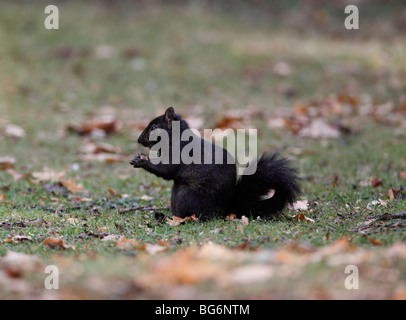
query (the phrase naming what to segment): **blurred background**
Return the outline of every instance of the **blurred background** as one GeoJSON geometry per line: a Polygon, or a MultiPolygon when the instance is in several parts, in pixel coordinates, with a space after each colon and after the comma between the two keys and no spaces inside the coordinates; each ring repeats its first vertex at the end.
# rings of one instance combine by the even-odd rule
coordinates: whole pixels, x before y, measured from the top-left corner
{"type": "MultiPolygon", "coordinates": [[[[406,9],[403,1],[323,1],[319,0],[287,1],[214,1],[206,0],[184,1],[55,1],[59,11],[59,30],[47,30],[44,26],[46,1],[2,1],[0,5],[0,120],[1,148],[5,156],[9,149],[25,171],[39,169],[45,165],[63,167],[77,162],[80,156],[77,137],[92,133],[89,139],[110,137],[109,143],[120,147],[123,154],[128,157],[136,152],[135,139],[151,118],[171,105],[197,128],[256,127],[263,138],[259,142],[260,149],[280,149],[308,142],[299,140],[302,136],[317,136],[308,118],[315,114],[335,118],[327,124],[335,131],[332,136],[359,130],[363,124],[356,116],[370,115],[372,125],[394,121],[382,117],[405,108],[406,63],[405,48],[406,9]],[[346,15],[343,10],[350,3],[359,7],[359,30],[347,30],[344,26],[346,15]],[[318,114],[327,105],[327,113],[318,114]]],[[[315,129],[323,127],[324,123],[315,123],[315,129]]]]}

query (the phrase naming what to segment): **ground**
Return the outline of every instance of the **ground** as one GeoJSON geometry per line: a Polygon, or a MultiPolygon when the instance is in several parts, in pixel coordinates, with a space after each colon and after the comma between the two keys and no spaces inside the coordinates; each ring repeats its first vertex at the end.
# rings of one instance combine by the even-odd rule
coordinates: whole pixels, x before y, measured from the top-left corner
{"type": "Polygon", "coordinates": [[[138,3],[106,1],[94,2],[66,1],[59,4],[59,30],[47,30],[44,26],[45,4],[22,1],[1,1],[0,21],[0,298],[9,299],[406,299],[406,237],[404,220],[406,172],[406,75],[405,7],[394,0],[386,5],[370,1],[360,2],[360,30],[347,30],[344,26],[344,2],[275,2],[272,6],[258,0],[254,7],[238,0],[232,8],[209,1],[177,2],[171,5],[148,1],[138,3]],[[276,151],[289,158],[300,173],[303,191],[294,208],[287,209],[278,218],[262,219],[248,214],[240,220],[231,216],[206,222],[173,218],[169,209],[171,183],[130,166],[129,161],[139,152],[146,152],[135,140],[152,117],[161,114],[170,104],[195,128],[257,128],[259,152],[276,151]],[[57,271],[44,271],[53,264],[57,271]]]}

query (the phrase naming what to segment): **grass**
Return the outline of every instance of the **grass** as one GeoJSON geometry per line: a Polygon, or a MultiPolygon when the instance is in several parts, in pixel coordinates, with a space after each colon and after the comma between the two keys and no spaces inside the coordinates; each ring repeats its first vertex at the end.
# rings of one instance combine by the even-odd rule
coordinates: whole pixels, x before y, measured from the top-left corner
{"type": "MultiPolygon", "coordinates": [[[[352,95],[376,105],[392,102],[396,107],[404,101],[406,70],[404,55],[406,43],[394,26],[390,38],[380,33],[379,24],[372,24],[376,17],[366,17],[363,26],[371,21],[371,31],[349,34],[338,26],[343,23],[326,8],[330,20],[324,24],[333,31],[318,32],[316,20],[308,20],[309,26],[301,24],[303,16],[295,20],[295,7],[269,22],[258,12],[239,9],[232,13],[196,1],[184,6],[155,4],[133,5],[126,2],[110,6],[92,2],[64,2],[60,4],[60,29],[52,31],[43,27],[44,9],[40,4],[4,2],[0,15],[0,120],[20,126],[27,132],[25,138],[15,139],[2,133],[0,156],[15,157],[14,171],[31,174],[47,167],[57,171],[66,170],[66,176],[83,185],[85,192],[72,194],[52,183],[35,184],[31,176],[16,181],[5,171],[0,171],[0,194],[5,195],[0,207],[0,257],[14,251],[39,257],[43,264],[56,263],[69,277],[64,280],[58,298],[169,298],[188,296],[182,285],[153,277],[151,283],[163,283],[174,290],[162,293],[159,285],[150,286],[134,280],[134,273],[154,277],[160,269],[159,261],[182,260],[182,251],[194,257],[193,247],[211,242],[229,250],[235,259],[221,266],[219,273],[241,266],[237,256],[242,251],[247,261],[257,264],[261,252],[268,254],[293,245],[314,252],[333,245],[340,237],[350,236],[352,246],[373,252],[387,249],[398,242],[405,242],[404,225],[391,221],[376,222],[365,234],[356,229],[371,215],[406,211],[405,200],[390,201],[387,206],[367,207],[373,200],[386,200],[389,188],[403,189],[405,182],[398,173],[406,168],[403,127],[388,126],[368,117],[347,118],[354,133],[334,140],[304,138],[293,134],[287,129],[270,129],[267,124],[269,119],[292,110],[292,106],[336,94],[352,95]],[[130,167],[127,161],[110,163],[82,161],[79,149],[90,141],[105,142],[119,147],[128,160],[140,150],[135,141],[140,129],[131,125],[154,116],[168,105],[173,105],[179,114],[204,118],[204,128],[213,127],[224,110],[255,108],[267,116],[249,119],[259,130],[259,151],[278,150],[293,160],[304,180],[302,197],[315,205],[306,214],[314,223],[297,222],[288,210],[278,219],[259,219],[252,217],[244,227],[239,220],[215,219],[211,221],[187,223],[174,227],[157,220],[153,210],[169,215],[170,183],[130,167]],[[124,126],[117,133],[99,140],[80,136],[65,129],[68,124],[82,121],[103,111],[103,106],[110,106],[124,126]],[[142,244],[165,244],[167,252],[151,256],[139,248],[120,249],[114,241],[100,241],[106,233],[137,239],[142,244]],[[46,238],[59,238],[75,249],[56,250],[42,244],[46,238]],[[288,63],[292,70],[286,77],[273,71],[274,65],[281,61],[288,63]],[[95,282],[97,278],[106,282],[102,286],[117,284],[120,289],[100,293],[95,282]],[[375,175],[383,184],[376,187],[361,185],[375,175]],[[33,240],[11,241],[16,235],[29,236],[33,240]],[[107,46],[107,59],[96,53],[107,46]],[[138,211],[119,213],[125,209],[142,206],[138,211]],[[43,218],[47,224],[35,225],[30,222],[43,218]],[[109,193],[108,187],[113,188],[123,198],[109,193]],[[77,197],[93,199],[88,202],[78,201],[77,197]],[[143,195],[151,196],[151,200],[140,200],[143,195]]],[[[248,283],[240,292],[204,278],[191,292],[190,298],[230,298],[343,297],[380,298],[372,293],[378,284],[366,275],[365,290],[357,296],[332,286],[331,295],[317,291],[321,284],[310,280],[317,274],[324,280],[339,271],[322,262],[306,264],[300,274],[298,287],[283,276],[264,284],[248,283]]],[[[41,291],[43,272],[24,270],[20,279],[30,284],[25,291],[19,292],[6,285],[0,286],[0,298],[25,298],[41,292],[43,298],[52,297],[41,291]]],[[[382,295],[385,299],[403,290],[390,284],[382,295]]],[[[404,262],[390,266],[399,270],[398,282],[405,282],[404,262]]],[[[395,12],[388,10],[377,17],[384,21],[395,12]]],[[[372,260],[371,266],[381,266],[372,260]]]]}

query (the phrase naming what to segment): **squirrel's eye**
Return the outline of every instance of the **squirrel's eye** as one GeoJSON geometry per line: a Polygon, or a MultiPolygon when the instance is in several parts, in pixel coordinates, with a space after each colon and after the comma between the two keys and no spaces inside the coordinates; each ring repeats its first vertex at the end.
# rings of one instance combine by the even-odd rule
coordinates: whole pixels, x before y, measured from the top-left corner
{"type": "Polygon", "coordinates": [[[153,131],[157,129],[158,129],[157,125],[153,124],[155,125],[152,125],[150,130],[153,131]]]}

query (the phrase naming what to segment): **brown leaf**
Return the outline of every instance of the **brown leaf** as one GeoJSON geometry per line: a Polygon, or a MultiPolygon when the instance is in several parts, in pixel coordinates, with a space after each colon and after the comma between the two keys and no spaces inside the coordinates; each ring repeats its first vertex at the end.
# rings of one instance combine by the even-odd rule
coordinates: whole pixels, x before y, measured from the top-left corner
{"type": "Polygon", "coordinates": [[[368,241],[373,245],[379,246],[385,244],[381,241],[376,239],[370,238],[368,238],[368,241]]]}
{"type": "Polygon", "coordinates": [[[375,176],[371,178],[371,186],[375,188],[381,186],[382,186],[382,180],[378,178],[375,176]]]}
{"type": "Polygon", "coordinates": [[[78,184],[78,185],[74,182],[73,178],[70,177],[68,180],[62,179],[61,183],[62,183],[63,186],[71,192],[74,193],[76,193],[84,191],[84,188],[82,184],[78,184]]]}
{"type": "Polygon", "coordinates": [[[117,248],[122,249],[129,250],[136,249],[138,250],[143,249],[145,248],[145,244],[133,238],[127,239],[126,237],[122,236],[117,240],[115,241],[116,243],[117,248]]]}
{"type": "Polygon", "coordinates": [[[299,222],[309,222],[313,223],[316,222],[312,219],[304,215],[304,214],[300,212],[294,216],[293,215],[293,219],[299,222]]]}
{"type": "Polygon", "coordinates": [[[406,199],[406,194],[401,191],[393,188],[388,191],[387,195],[390,200],[402,200],[406,199]]]}
{"type": "Polygon", "coordinates": [[[118,132],[120,126],[116,117],[109,114],[104,115],[76,125],[68,125],[68,129],[77,133],[80,135],[86,135],[91,134],[96,131],[102,132],[106,135],[118,132]]]}
{"type": "Polygon", "coordinates": [[[44,171],[40,172],[33,172],[32,175],[36,180],[32,181],[37,184],[46,181],[57,182],[63,180],[65,175],[65,171],[55,171],[51,169],[45,168],[44,171]]]}
{"type": "Polygon", "coordinates": [[[14,168],[15,158],[11,157],[0,157],[0,171],[11,169],[13,169],[14,168]]]}
{"type": "Polygon", "coordinates": [[[226,222],[227,221],[233,221],[236,217],[236,215],[235,214],[231,214],[225,217],[226,222]]]}
{"type": "Polygon", "coordinates": [[[185,221],[185,219],[184,218],[180,218],[176,216],[172,216],[172,218],[167,217],[167,224],[168,224],[172,227],[177,226],[185,221]]]}
{"type": "Polygon", "coordinates": [[[62,239],[50,238],[48,238],[44,240],[43,245],[53,249],[63,249],[65,248],[62,239]]]}
{"type": "Polygon", "coordinates": [[[400,171],[399,173],[400,177],[404,180],[406,180],[406,170],[404,171],[400,171]]]}
{"type": "Polygon", "coordinates": [[[107,188],[110,195],[112,196],[116,196],[120,198],[122,197],[120,194],[115,191],[112,187],[108,186],[107,188]]]}
{"type": "Polygon", "coordinates": [[[185,217],[185,221],[189,222],[193,222],[198,221],[198,219],[195,215],[191,215],[193,216],[185,217]]]}

